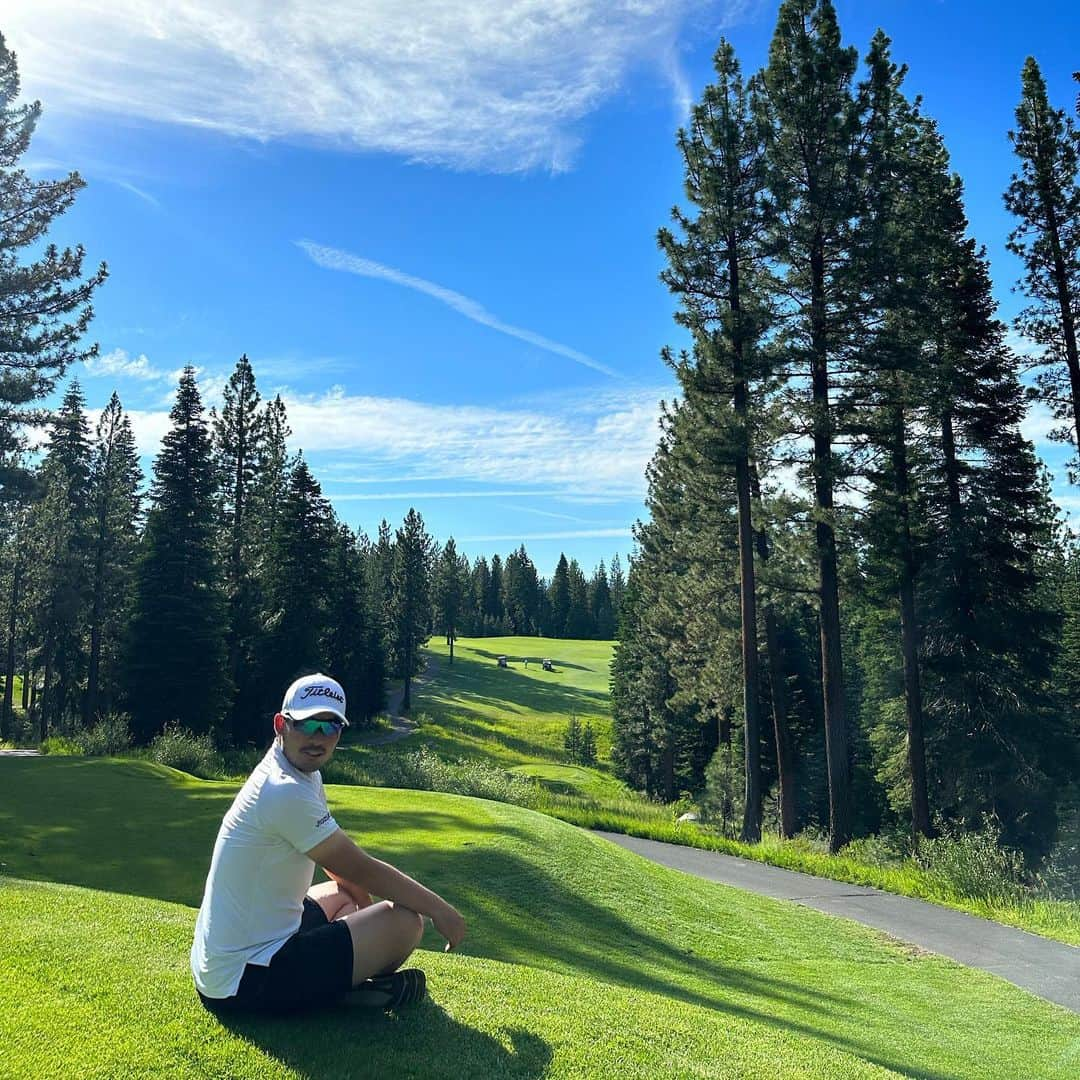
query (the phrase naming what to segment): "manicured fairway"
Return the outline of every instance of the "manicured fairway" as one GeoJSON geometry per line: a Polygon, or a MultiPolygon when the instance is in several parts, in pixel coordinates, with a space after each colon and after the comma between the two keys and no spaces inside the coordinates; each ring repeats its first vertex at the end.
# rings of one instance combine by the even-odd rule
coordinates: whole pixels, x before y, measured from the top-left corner
{"type": "Polygon", "coordinates": [[[600,797],[623,794],[626,788],[610,774],[606,764],[611,738],[609,672],[613,643],[521,637],[458,639],[452,666],[444,639],[435,637],[427,646],[431,674],[418,682],[413,711],[429,717],[419,732],[401,744],[401,750],[425,744],[442,757],[479,759],[550,781],[555,789],[600,797]],[[563,736],[571,714],[594,727],[600,762],[599,769],[564,768],[563,736]],[[541,659],[552,658],[554,671],[543,671],[541,659]],[[497,656],[508,657],[508,668],[498,668],[497,656]]]}
{"type": "Polygon", "coordinates": [[[1080,1064],[1080,1019],[986,975],[912,953],[856,926],[693,879],[656,866],[560,822],[513,806],[421,792],[330,787],[330,802],[340,824],[365,845],[428,882],[462,907],[471,931],[460,955],[422,952],[419,960],[430,973],[433,1003],[396,1017],[360,1015],[343,1009],[294,1022],[219,1024],[197,1005],[185,971],[191,929],[214,834],[236,785],[207,783],[146,763],[62,758],[0,762],[0,922],[0,1076],[594,1076],[599,1077],[768,1076],[1072,1077],[1080,1064]]]}

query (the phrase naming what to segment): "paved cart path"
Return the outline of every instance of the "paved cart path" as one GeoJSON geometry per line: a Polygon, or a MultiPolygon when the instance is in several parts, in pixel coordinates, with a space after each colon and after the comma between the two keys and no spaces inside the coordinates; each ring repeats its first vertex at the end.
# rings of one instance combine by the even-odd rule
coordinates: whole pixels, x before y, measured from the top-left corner
{"type": "Polygon", "coordinates": [[[658,863],[704,878],[770,897],[794,902],[871,926],[905,942],[999,976],[1043,998],[1080,1013],[1080,948],[927,902],[869,888],[803,874],[723,854],[612,833],[597,832],[602,837],[658,863]]]}

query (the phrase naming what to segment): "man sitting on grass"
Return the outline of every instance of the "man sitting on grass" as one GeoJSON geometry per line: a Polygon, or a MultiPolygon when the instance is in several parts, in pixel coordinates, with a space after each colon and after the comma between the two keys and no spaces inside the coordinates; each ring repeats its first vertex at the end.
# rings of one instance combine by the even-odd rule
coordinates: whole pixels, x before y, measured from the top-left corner
{"type": "Polygon", "coordinates": [[[196,991],[211,1010],[292,1010],[339,999],[391,1009],[420,1000],[425,992],[425,974],[418,969],[397,970],[420,942],[426,914],[452,949],[465,937],[465,920],[448,902],[396,869],[366,853],[338,827],[328,809],[319,768],[330,759],[345,724],[345,694],[336,680],[318,673],[298,679],[287,690],[280,713],[274,715],[275,742],[243,786],[223,820],[215,845],[190,955],[196,991]],[[322,866],[331,881],[312,887],[315,864],[322,866]],[[373,904],[371,893],[383,900],[373,904]]]}

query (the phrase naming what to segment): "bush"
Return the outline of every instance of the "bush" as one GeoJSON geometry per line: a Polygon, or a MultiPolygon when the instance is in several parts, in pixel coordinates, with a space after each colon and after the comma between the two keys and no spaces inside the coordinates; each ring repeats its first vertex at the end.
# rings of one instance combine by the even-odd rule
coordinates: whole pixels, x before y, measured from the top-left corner
{"type": "Polygon", "coordinates": [[[167,726],[163,732],[154,739],[149,748],[149,757],[153,761],[202,778],[216,778],[224,773],[224,762],[216,750],[210,735],[197,735],[175,723],[167,726]]]}
{"type": "Polygon", "coordinates": [[[1002,846],[1000,842],[1001,824],[993,817],[987,815],[980,830],[965,832],[948,832],[938,838],[921,841],[914,859],[941,886],[958,897],[981,900],[994,904],[1009,905],[1021,903],[1029,897],[1025,882],[1023,857],[1019,852],[1002,846]]]}
{"type": "Polygon", "coordinates": [[[540,786],[532,779],[511,774],[483,762],[465,759],[454,762],[445,761],[426,747],[407,753],[370,754],[361,761],[353,758],[335,758],[322,770],[325,782],[415,789],[460,794],[532,807],[537,804],[541,796],[540,786]]]}
{"type": "Polygon", "coordinates": [[[43,740],[39,748],[39,752],[44,755],[59,756],[79,756],[84,753],[75,739],[66,736],[52,735],[43,740]]]}
{"type": "Polygon", "coordinates": [[[718,747],[706,770],[704,791],[701,800],[701,811],[704,820],[718,828],[722,835],[730,839],[736,838],[741,827],[745,794],[744,764],[741,749],[734,743],[718,747]]]}
{"type": "Polygon", "coordinates": [[[81,753],[90,756],[115,756],[123,754],[130,750],[132,742],[128,716],[120,713],[110,713],[100,719],[92,728],[75,733],[73,740],[81,753]]]}

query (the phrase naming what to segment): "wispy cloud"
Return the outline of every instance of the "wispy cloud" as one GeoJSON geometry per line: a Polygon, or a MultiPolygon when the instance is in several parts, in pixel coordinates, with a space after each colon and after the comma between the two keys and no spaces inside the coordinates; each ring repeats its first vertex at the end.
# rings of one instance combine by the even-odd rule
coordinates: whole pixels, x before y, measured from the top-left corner
{"type": "Polygon", "coordinates": [[[472,0],[467,4],[430,0],[277,0],[273,3],[236,0],[9,0],[4,6],[4,33],[18,53],[25,89],[56,107],[109,112],[214,129],[261,139],[317,139],[353,148],[382,150],[461,168],[506,171],[568,168],[579,143],[578,123],[622,87],[635,67],[658,67],[689,23],[709,35],[743,10],[744,0],[515,0],[472,0]]]}
{"type": "Polygon", "coordinates": [[[628,527],[620,528],[590,529],[560,532],[529,534],[496,534],[469,536],[463,536],[458,539],[463,543],[498,542],[532,542],[548,540],[590,539],[601,538],[624,538],[632,536],[632,529],[628,527]]]}
{"type": "Polygon", "coordinates": [[[106,353],[85,361],[85,370],[90,377],[126,378],[144,382],[154,382],[170,379],[174,373],[154,367],[145,353],[133,357],[123,348],[116,348],[106,353]]]}
{"type": "Polygon", "coordinates": [[[141,200],[156,208],[160,208],[160,202],[156,197],[134,184],[128,181],[119,179],[112,179],[111,182],[134,195],[141,200]]]}
{"type": "Polygon", "coordinates": [[[303,240],[296,242],[316,264],[324,268],[387,281],[430,296],[475,322],[563,357],[612,377],[618,376],[615,371],[579,351],[548,339],[529,330],[506,324],[489,312],[478,302],[448,288],[374,261],[357,256],[341,250],[303,240]]]}
{"type": "MultiPolygon", "coordinates": [[[[396,493],[380,491],[376,498],[444,498],[495,497],[508,498],[555,497],[583,503],[641,499],[645,491],[644,471],[657,443],[660,388],[634,387],[585,397],[570,394],[560,403],[546,394],[542,408],[522,404],[489,407],[434,404],[406,399],[351,395],[340,388],[312,396],[283,391],[294,448],[303,449],[314,469],[332,488],[341,488],[353,473],[365,484],[375,479],[392,479],[403,488],[396,493]],[[428,492],[416,486],[429,483],[437,490],[428,492]]],[[[167,413],[140,413],[134,425],[142,453],[156,454],[162,432],[167,429],[167,413]]],[[[329,491],[331,501],[370,501],[372,492],[329,491]]],[[[204,401],[211,397],[199,379],[204,401]]]]}

